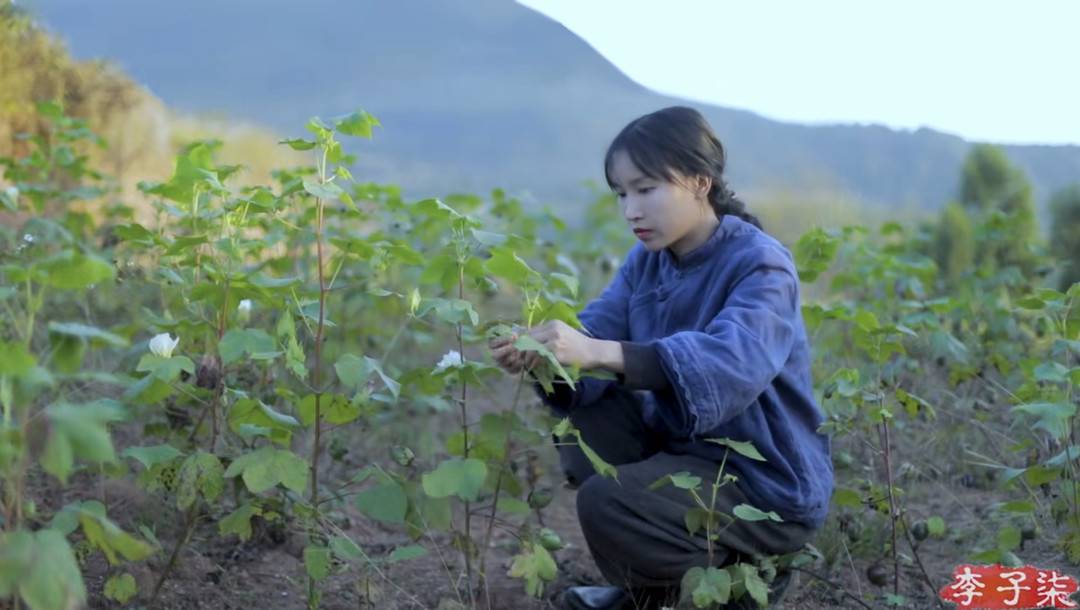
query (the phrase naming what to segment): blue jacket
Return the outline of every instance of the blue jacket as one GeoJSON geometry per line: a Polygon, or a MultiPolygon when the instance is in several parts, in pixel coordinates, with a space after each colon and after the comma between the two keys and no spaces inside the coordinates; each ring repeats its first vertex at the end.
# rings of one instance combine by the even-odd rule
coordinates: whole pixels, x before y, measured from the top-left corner
{"type": "MultiPolygon", "coordinates": [[[[829,439],[816,431],[823,420],[823,412],[814,399],[811,375],[811,354],[802,317],[797,271],[790,252],[777,240],[734,215],[725,215],[714,233],[699,247],[677,260],[669,249],[651,253],[638,243],[631,250],[608,287],[579,313],[579,319],[592,337],[617,341],[645,342],[654,346],[669,384],[665,390],[636,390],[647,426],[665,440],[666,452],[697,455],[720,462],[726,448],[703,439],[723,437],[751,442],[768,461],[751,460],[731,450],[726,463],[746,495],[759,508],[776,511],[783,519],[818,527],[825,521],[833,486],[829,439]]],[[[595,403],[614,380],[583,376],[566,404],[557,402],[534,384],[542,398],[560,414],[595,403]]]]}

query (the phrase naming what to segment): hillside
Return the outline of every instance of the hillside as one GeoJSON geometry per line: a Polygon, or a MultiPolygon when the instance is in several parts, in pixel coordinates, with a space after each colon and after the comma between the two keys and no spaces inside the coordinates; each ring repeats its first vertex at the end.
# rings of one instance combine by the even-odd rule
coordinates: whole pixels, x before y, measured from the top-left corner
{"type": "MultiPolygon", "coordinates": [[[[37,0],[30,5],[46,25],[68,41],[77,57],[109,57],[171,106],[187,111],[254,121],[294,135],[311,115],[332,115],[360,106],[379,117],[384,126],[374,142],[362,145],[358,177],[400,183],[408,195],[419,196],[454,190],[483,191],[495,186],[534,194],[568,212],[582,199],[582,180],[602,181],[600,162],[606,145],[622,125],[634,116],[681,100],[658,95],[632,82],[577,36],[546,17],[507,0],[416,0],[411,2],[238,0],[223,3],[193,0],[178,10],[136,0],[88,3],[71,0],[37,0]]],[[[732,186],[752,200],[780,191],[805,194],[809,200],[835,195],[887,207],[937,208],[953,194],[961,161],[971,143],[933,130],[900,131],[863,125],[809,126],[772,121],[748,112],[698,104],[729,148],[732,186]]],[[[1040,206],[1052,191],[1080,177],[1080,146],[1009,146],[1008,155],[1031,177],[1040,206]]],[[[716,78],[723,78],[724,48],[717,45],[716,78]]]]}

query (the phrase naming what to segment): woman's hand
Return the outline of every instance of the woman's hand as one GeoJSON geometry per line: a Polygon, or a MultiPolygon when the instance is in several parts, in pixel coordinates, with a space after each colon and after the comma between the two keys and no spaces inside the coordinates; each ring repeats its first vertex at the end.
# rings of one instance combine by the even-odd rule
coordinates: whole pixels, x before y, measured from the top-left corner
{"type": "MultiPolygon", "coordinates": [[[[560,320],[551,320],[527,330],[527,334],[547,348],[560,364],[567,365],[577,364],[581,369],[592,368],[600,364],[599,346],[597,341],[588,337],[560,320]]],[[[489,347],[495,360],[500,367],[512,374],[520,373],[522,369],[531,370],[540,364],[543,358],[537,351],[521,351],[513,346],[519,335],[516,333],[508,336],[492,338],[489,342],[489,347]]]]}
{"type": "Polygon", "coordinates": [[[526,353],[515,348],[513,344],[519,336],[515,333],[509,336],[495,337],[489,340],[489,347],[496,362],[499,366],[509,373],[514,374],[519,374],[525,363],[525,359],[526,353]]]}
{"type": "MultiPolygon", "coordinates": [[[[548,349],[560,364],[567,365],[576,365],[583,369],[593,368],[599,364],[599,356],[597,352],[597,341],[587,336],[560,320],[550,320],[528,330],[528,334],[548,349]]],[[[525,366],[532,369],[542,358],[537,352],[526,352],[525,357],[525,366]]]]}

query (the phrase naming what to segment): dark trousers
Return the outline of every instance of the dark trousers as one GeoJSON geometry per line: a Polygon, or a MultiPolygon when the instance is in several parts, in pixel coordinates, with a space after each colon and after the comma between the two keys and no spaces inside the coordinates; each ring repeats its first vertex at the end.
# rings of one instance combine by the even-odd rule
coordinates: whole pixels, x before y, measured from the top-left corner
{"type": "MultiPolygon", "coordinates": [[[[690,536],[684,519],[688,509],[698,506],[689,492],[669,484],[651,491],[647,487],[665,475],[685,471],[702,479],[701,497],[708,506],[720,464],[707,459],[664,452],[663,442],[645,428],[638,402],[631,391],[619,386],[611,386],[598,402],[579,407],[569,416],[587,444],[618,470],[618,481],[597,474],[579,447],[567,444],[558,446],[563,469],[571,485],[577,487],[577,511],[586,542],[599,569],[612,584],[670,600],[678,591],[678,583],[689,568],[708,565],[708,547],[704,529],[690,536]]],[[[751,522],[737,519],[724,529],[725,520],[721,518],[721,532],[713,550],[713,565],[721,566],[757,555],[783,554],[800,549],[811,537],[813,529],[794,522],[777,523],[770,520],[751,522]]],[[[715,510],[730,515],[734,505],[750,502],[735,483],[727,483],[717,493],[715,510]]],[[[573,437],[559,442],[573,443],[573,437]]],[[[739,476],[728,466],[726,471],[739,476]]]]}

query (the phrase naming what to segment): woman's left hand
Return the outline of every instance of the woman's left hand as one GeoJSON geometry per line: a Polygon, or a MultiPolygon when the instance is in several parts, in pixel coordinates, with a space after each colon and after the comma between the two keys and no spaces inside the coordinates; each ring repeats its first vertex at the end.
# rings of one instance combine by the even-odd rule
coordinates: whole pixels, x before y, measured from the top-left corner
{"type": "MultiPolygon", "coordinates": [[[[529,329],[528,334],[548,349],[562,365],[576,365],[583,369],[593,368],[597,365],[596,340],[589,337],[560,320],[550,320],[529,329]]],[[[526,352],[526,367],[531,369],[542,359],[537,352],[526,352]]]]}

